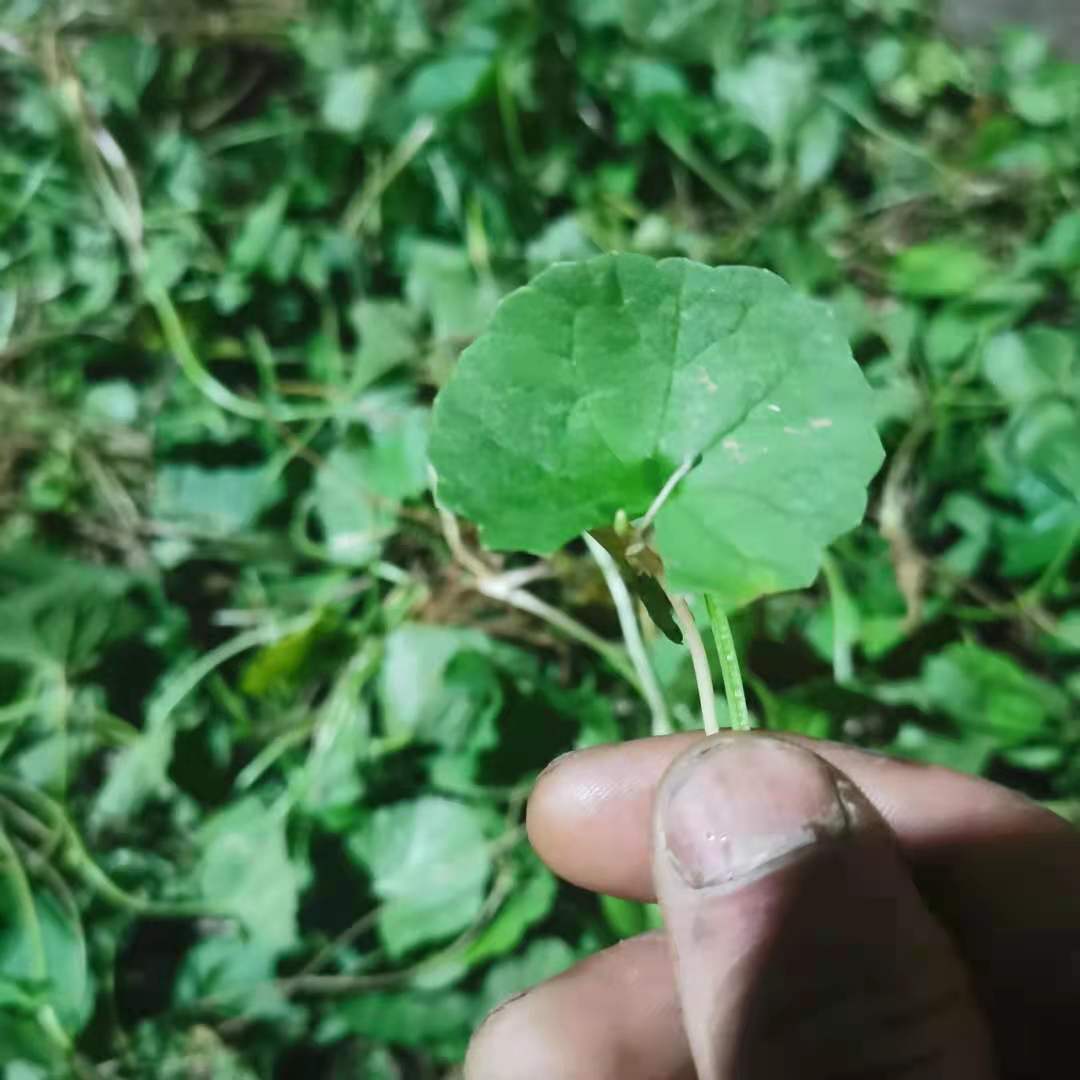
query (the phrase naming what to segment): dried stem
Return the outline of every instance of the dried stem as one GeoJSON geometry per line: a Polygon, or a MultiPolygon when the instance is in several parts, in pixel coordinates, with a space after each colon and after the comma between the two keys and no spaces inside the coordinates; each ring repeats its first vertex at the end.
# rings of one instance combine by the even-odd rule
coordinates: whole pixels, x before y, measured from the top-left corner
{"type": "Polygon", "coordinates": [[[616,644],[606,640],[558,608],[545,602],[527,590],[507,585],[500,576],[476,580],[476,590],[484,595],[536,616],[566,635],[593,650],[599,655],[636,690],[644,697],[645,693],[636,671],[623,652],[616,644]]]}
{"type": "MultiPolygon", "coordinates": [[[[646,692],[635,666],[619,646],[602,638],[570,615],[540,599],[521,585],[535,578],[542,567],[534,566],[502,573],[495,572],[465,546],[455,516],[439,504],[436,496],[436,504],[444,537],[454,559],[471,576],[473,588],[483,595],[538,617],[559,631],[596,652],[648,702],[646,692]]],[[[432,488],[434,493],[436,479],[432,475],[432,488]]]]}

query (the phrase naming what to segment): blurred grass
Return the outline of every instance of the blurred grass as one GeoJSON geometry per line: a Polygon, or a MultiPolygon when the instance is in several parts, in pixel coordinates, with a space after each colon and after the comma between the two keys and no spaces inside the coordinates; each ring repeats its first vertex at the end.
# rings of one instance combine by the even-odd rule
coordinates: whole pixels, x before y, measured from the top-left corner
{"type": "MultiPolygon", "coordinates": [[[[549,262],[614,249],[766,266],[832,303],[873,386],[888,458],[865,525],[838,543],[816,588],[756,604],[735,622],[757,721],[984,773],[1071,813],[1079,796],[1077,542],[1080,537],[1080,67],[1058,62],[1038,36],[1017,31],[983,52],[947,40],[923,2],[731,3],[342,0],[317,6],[6,2],[0,14],[0,821],[7,865],[0,900],[0,1041],[14,1076],[443,1076],[459,1061],[469,1030],[498,999],[655,920],[651,911],[559,886],[525,846],[519,819],[531,778],[561,749],[650,733],[655,713],[634,681],[601,570],[580,550],[534,564],[482,553],[467,526],[439,516],[429,496],[425,449],[430,400],[499,297],[549,262]]],[[[696,727],[693,680],[684,657],[644,620],[645,639],[675,727],[696,727]]]]}

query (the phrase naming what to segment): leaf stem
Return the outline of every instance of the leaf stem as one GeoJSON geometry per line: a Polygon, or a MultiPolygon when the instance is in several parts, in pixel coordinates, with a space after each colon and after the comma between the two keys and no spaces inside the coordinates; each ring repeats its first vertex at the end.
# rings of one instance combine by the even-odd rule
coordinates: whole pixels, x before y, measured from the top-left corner
{"type": "Polygon", "coordinates": [[[751,214],[754,208],[745,195],[725,178],[719,169],[715,168],[691,143],[686,137],[676,133],[670,125],[662,125],[658,132],[660,139],[676,158],[701,180],[733,210],[738,214],[745,215],[751,214]]]}
{"type": "Polygon", "coordinates": [[[592,535],[585,531],[583,538],[588,549],[603,575],[614,605],[628,654],[640,681],[642,694],[649,706],[652,718],[652,735],[669,734],[673,730],[665,700],[646,650],[631,595],[612,556],[592,535]]]}
{"type": "Polygon", "coordinates": [[[727,618],[714,595],[705,593],[705,602],[716,645],[721,668],[732,730],[752,730],[734,638],[727,618]]]}
{"type": "Polygon", "coordinates": [[[369,178],[347,205],[341,219],[341,230],[350,237],[359,233],[369,215],[377,206],[384,193],[437,131],[435,120],[429,116],[422,116],[417,119],[392,150],[385,161],[372,171],[369,178]]]}
{"type": "Polygon", "coordinates": [[[158,287],[149,287],[146,292],[146,297],[157,318],[168,348],[185,376],[207,399],[224,411],[252,420],[262,420],[266,414],[265,408],[259,403],[246,400],[233,392],[215,378],[204,366],[196,354],[169,293],[158,287]]]}
{"type": "Polygon", "coordinates": [[[499,577],[477,580],[476,589],[482,594],[540,618],[572,639],[577,641],[596,652],[618,674],[638,692],[644,694],[638,675],[619,646],[602,638],[562,610],[547,603],[525,589],[506,586],[499,577]]]}
{"type": "Polygon", "coordinates": [[[198,902],[158,902],[147,900],[128,892],[114,882],[89,855],[76,829],[56,802],[35,788],[9,776],[0,776],[0,791],[7,793],[16,806],[31,807],[38,817],[51,822],[63,845],[59,857],[60,865],[76,874],[85,886],[97,894],[99,898],[119,909],[136,915],[158,918],[191,918],[206,917],[228,919],[229,915],[198,902]]]}
{"type": "Polygon", "coordinates": [[[656,516],[681,480],[692,470],[699,459],[701,455],[691,455],[686,457],[680,465],[668,478],[642,518],[633,523],[639,533],[643,533],[650,528],[656,516]]]}
{"type": "Polygon", "coordinates": [[[1017,598],[1021,606],[1036,606],[1050,592],[1061,573],[1069,564],[1080,538],[1080,526],[1076,526],[1067,534],[1065,541],[1032,586],[1017,598]]]}
{"type": "Polygon", "coordinates": [[[184,700],[209,675],[232,658],[252,648],[270,645],[288,636],[300,633],[309,628],[314,620],[311,614],[305,614],[279,623],[275,621],[263,623],[237,634],[192,662],[182,670],[168,677],[160,694],[149,707],[147,725],[158,726],[167,722],[175,710],[184,700]]]}
{"type": "Polygon", "coordinates": [[[833,556],[826,552],[822,561],[822,568],[827,587],[832,612],[833,632],[833,669],[835,681],[842,686],[851,682],[854,676],[853,646],[858,637],[859,613],[846,587],[842,572],[833,556]]]}
{"type": "Polygon", "coordinates": [[[679,626],[691,657],[700,702],[703,726],[707,735],[717,734],[719,730],[715,709],[715,694],[706,649],[689,607],[683,598],[671,592],[659,577],[658,580],[672,607],[675,619],[679,626]]]}
{"type": "Polygon", "coordinates": [[[453,557],[474,578],[472,585],[480,594],[535,616],[594,651],[639,694],[648,701],[636,665],[628,661],[626,653],[619,645],[607,641],[566,613],[541,599],[520,585],[532,577],[538,567],[530,567],[500,574],[493,571],[465,546],[455,516],[438,502],[434,470],[430,473],[434,498],[444,537],[453,557]]]}
{"type": "MultiPolygon", "coordinates": [[[[34,897],[18,854],[2,825],[0,826],[0,879],[7,881],[14,896],[17,921],[21,923],[25,941],[28,947],[33,978],[40,984],[50,984],[50,976],[48,959],[34,897]]],[[[57,1015],[53,1005],[46,1001],[39,1008],[35,1018],[42,1029],[52,1042],[64,1052],[70,1055],[72,1044],[57,1015]]]]}
{"type": "Polygon", "coordinates": [[[520,176],[528,175],[528,158],[524,145],[519,116],[507,75],[507,64],[504,59],[498,63],[496,69],[496,99],[501,122],[510,160],[514,170],[520,176]]]}

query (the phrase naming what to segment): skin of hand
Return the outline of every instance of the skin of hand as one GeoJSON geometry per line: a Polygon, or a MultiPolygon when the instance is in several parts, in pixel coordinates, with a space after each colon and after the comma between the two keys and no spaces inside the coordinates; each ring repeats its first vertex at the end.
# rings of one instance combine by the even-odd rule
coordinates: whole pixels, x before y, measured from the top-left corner
{"type": "Polygon", "coordinates": [[[581,750],[556,760],[540,778],[528,805],[528,830],[534,849],[558,875],[588,890],[661,904],[665,930],[620,943],[497,1008],[474,1035],[465,1067],[466,1080],[1020,1080],[1076,1075],[1075,1028],[1080,1016],[1080,831],[1035,803],[984,780],[834,744],[765,733],[726,733],[712,737],[680,735],[581,750]]]}

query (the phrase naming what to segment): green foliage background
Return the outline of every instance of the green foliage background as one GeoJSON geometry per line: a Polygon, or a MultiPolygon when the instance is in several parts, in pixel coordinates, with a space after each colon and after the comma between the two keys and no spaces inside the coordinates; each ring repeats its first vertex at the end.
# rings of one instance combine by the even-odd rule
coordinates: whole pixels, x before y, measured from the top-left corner
{"type": "MultiPolygon", "coordinates": [[[[53,1077],[433,1077],[451,1074],[475,1022],[499,999],[656,920],[649,909],[559,885],[528,851],[520,820],[535,773],[561,749],[646,734],[660,726],[630,682],[613,608],[594,562],[575,548],[541,565],[488,558],[436,514],[424,455],[431,399],[502,293],[553,261],[614,249],[766,266],[835,306],[872,387],[887,457],[864,525],[835,545],[817,586],[752,605],[735,622],[758,721],[987,774],[1070,813],[1080,795],[1078,543],[1080,520],[1080,68],[1055,61],[1039,37],[1015,32],[987,52],[950,44],[920,0],[704,0],[326,0],[303,13],[284,0],[218,6],[3,0],[0,9],[0,934],[0,1074],[7,1080],[53,1077]]],[[[654,631],[647,640],[677,728],[696,727],[693,682],[682,652],[654,631]]]]}

